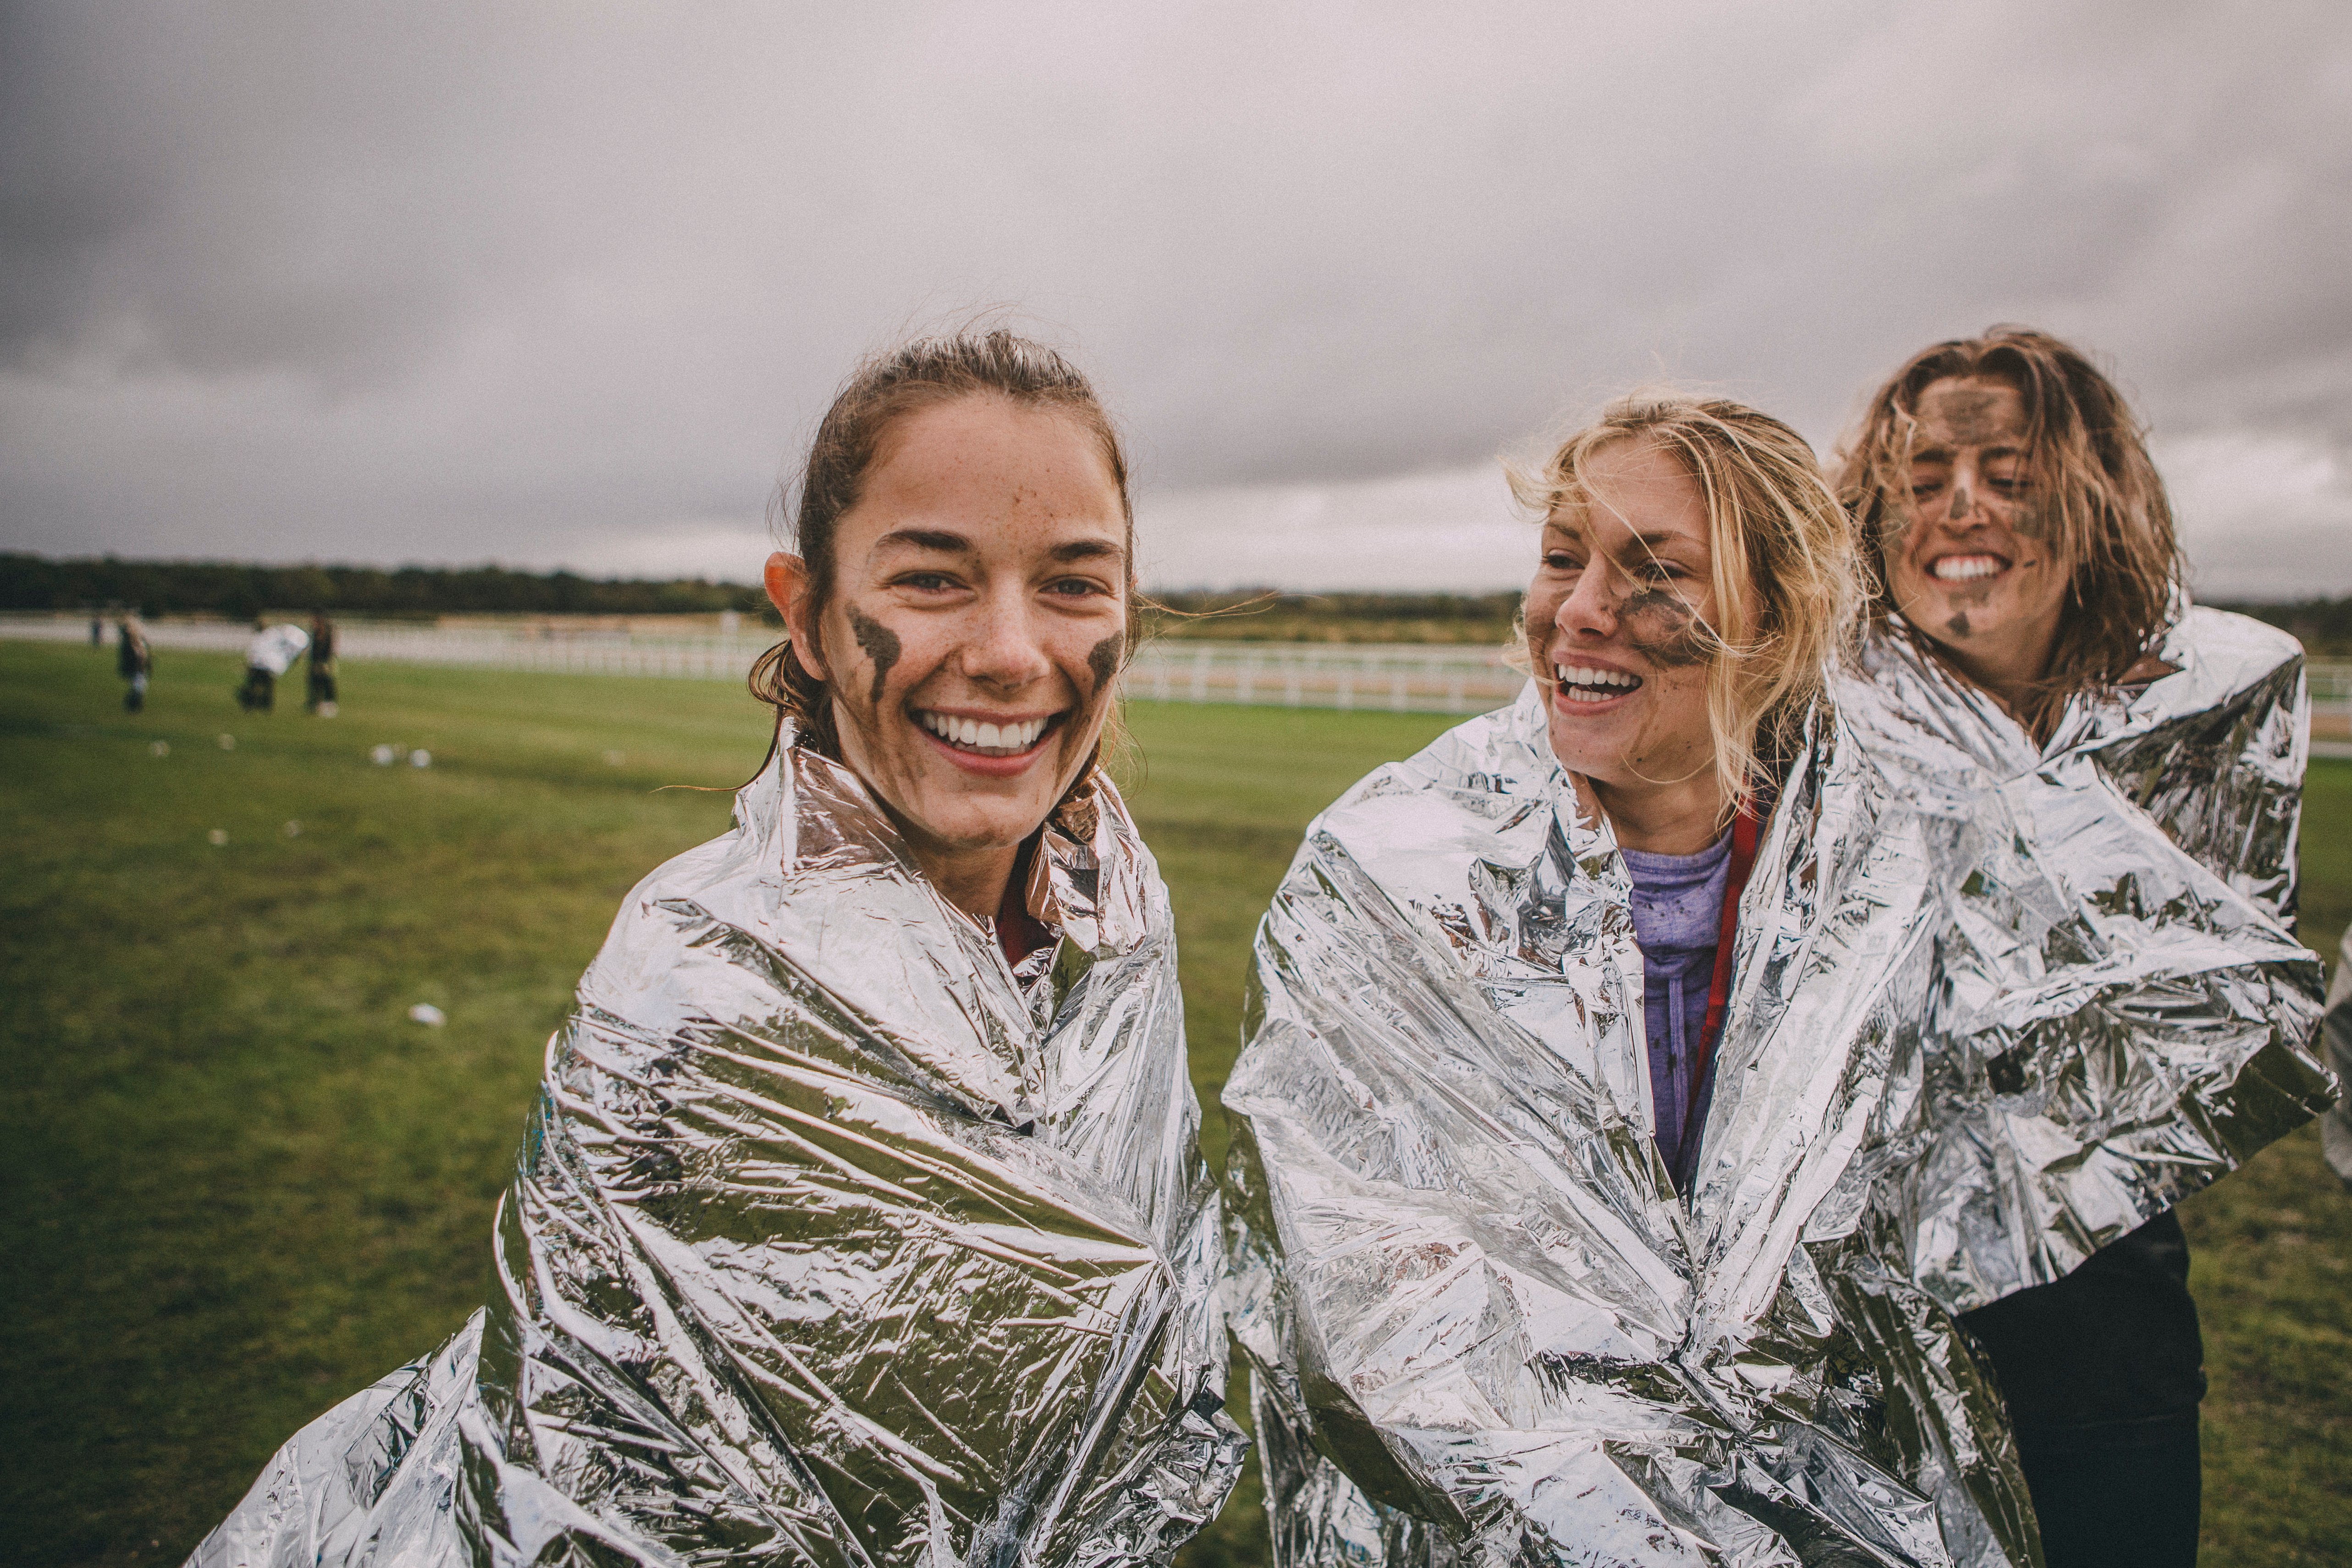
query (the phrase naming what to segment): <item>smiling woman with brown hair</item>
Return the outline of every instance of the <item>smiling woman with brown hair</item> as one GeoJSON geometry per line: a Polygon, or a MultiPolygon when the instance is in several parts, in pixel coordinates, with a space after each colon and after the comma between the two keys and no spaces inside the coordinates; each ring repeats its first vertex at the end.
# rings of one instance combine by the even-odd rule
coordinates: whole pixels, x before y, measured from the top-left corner
{"type": "Polygon", "coordinates": [[[2052,336],[2022,328],[1996,328],[1981,338],[1940,343],[1916,355],[1874,395],[1842,458],[1841,492],[1860,523],[1864,553],[1875,574],[1874,615],[1897,614],[1956,668],[1993,695],[2028,730],[2045,741],[2065,704],[2078,693],[2115,688],[2135,672],[2177,612],[2184,570],[2167,494],[2146,449],[2139,425],[2119,392],[2083,354],[2052,336]]]}
{"type": "Polygon", "coordinates": [[[658,868],[629,896],[557,1037],[494,1243],[503,1296],[443,1348],[333,1409],[295,1436],[196,1556],[198,1563],[791,1563],[863,1568],[1160,1564],[1216,1510],[1238,1469],[1243,1440],[1221,1409],[1226,1350],[1215,1310],[1219,1203],[1198,1151],[1168,892],[1097,756],[1128,642],[1134,588],[1126,468],[1117,436],[1086,381],[1056,354],[1007,332],[919,341],[863,366],[825,416],[807,463],[794,544],[768,562],[767,582],[791,632],[753,680],[781,711],[768,765],[738,796],[735,831],[658,868]]]}
{"type": "MultiPolygon", "coordinates": [[[[1998,326],[1980,337],[1937,343],[1911,357],[1872,397],[1843,456],[1841,489],[1880,573],[1861,672],[1843,701],[1863,740],[1929,812],[2005,834],[2029,794],[2065,802],[2079,826],[2047,841],[2055,887],[2076,883],[2126,907],[2147,896],[2126,868],[2089,850],[2094,826],[2149,824],[2202,865],[2216,885],[2194,894],[2241,931],[2265,925],[2283,943],[2294,922],[2294,842],[2307,719],[2299,647],[2271,627],[2189,605],[2169,505],[2137,419],[2117,388],[2078,349],[2031,329],[1998,326]]],[[[2155,1568],[2194,1562],[2200,1515],[2199,1405],[2206,1381],[2185,1236],[2169,1205],[2184,1160],[2177,1148],[2129,1179],[2140,1198],[2065,1215],[2079,1237],[2018,1281],[2025,1287],[1960,1319],[1992,1363],[2015,1429],[2052,1568],[2126,1562],[2155,1568]]],[[[2039,1172],[2083,1163],[2121,1126],[2084,1113],[2089,1083],[2127,1083],[2144,1118],[2209,1066],[2178,1040],[2161,1053],[2097,1052],[2040,1075],[2008,1072],[2011,1111],[1986,1136],[2011,1165],[2039,1172]]],[[[2028,994],[2039,978],[2001,970],[1981,925],[1946,931],[1935,953],[1940,991],[1954,995],[2028,994]]],[[[1940,1069],[1965,1078],[1979,1069],[1954,1060],[1940,1069]]]]}

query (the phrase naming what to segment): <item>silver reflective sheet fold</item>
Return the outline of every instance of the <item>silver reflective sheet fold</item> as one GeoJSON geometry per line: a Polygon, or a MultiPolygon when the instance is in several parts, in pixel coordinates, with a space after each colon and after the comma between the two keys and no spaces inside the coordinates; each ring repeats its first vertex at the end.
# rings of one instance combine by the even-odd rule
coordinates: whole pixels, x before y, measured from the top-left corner
{"type": "Polygon", "coordinates": [[[1152,859],[1108,781],[1055,816],[1034,863],[1029,906],[1061,939],[1014,971],[986,927],[954,911],[916,871],[895,831],[854,774],[789,747],[738,798],[734,831],[660,868],[629,896],[549,1052],[542,1095],[496,1228],[504,1297],[437,1352],[331,1410],[291,1439],[193,1561],[201,1564],[783,1563],[1074,1568],[1162,1562],[1217,1510],[1239,1469],[1244,1441],[1222,1409],[1226,1351],[1214,1304],[1222,1258],[1217,1192],[1198,1152],[1168,898],[1152,859]]]}
{"type": "MultiPolygon", "coordinates": [[[[1259,932],[1248,1041],[1223,1097],[1236,1121],[1228,1203],[1231,1321],[1252,1365],[1277,1563],[2034,1563],[2040,1548],[2000,1397],[1953,1316],[2067,1268],[2317,1111],[2333,1087],[2312,1054],[2317,968],[2260,903],[2181,850],[2102,766],[2102,746],[2147,745],[2166,721],[2151,708],[2010,767],[1957,689],[1875,643],[1865,672],[1843,682],[1773,807],[1740,908],[1730,1002],[1695,1191],[1680,1202],[1651,1145],[1640,974],[1623,865],[1606,826],[1585,818],[1549,748],[1539,692],[1370,776],[1315,822],[1259,932]]],[[[2204,725],[2278,705],[2273,671],[2195,692],[2204,725]]]]}

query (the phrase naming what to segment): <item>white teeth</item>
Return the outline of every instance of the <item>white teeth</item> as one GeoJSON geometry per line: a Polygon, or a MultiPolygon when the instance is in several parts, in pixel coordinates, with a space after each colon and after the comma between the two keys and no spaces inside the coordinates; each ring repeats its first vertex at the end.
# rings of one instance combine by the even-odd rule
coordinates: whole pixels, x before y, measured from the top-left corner
{"type": "Polygon", "coordinates": [[[1939,580],[1951,581],[1977,579],[1998,574],[2003,568],[1999,558],[1988,555],[1942,557],[1933,563],[1933,574],[1939,580]]]}
{"type": "Polygon", "coordinates": [[[999,724],[919,710],[918,720],[927,729],[953,744],[972,750],[1010,755],[1026,752],[1035,744],[1049,721],[1045,719],[999,724]]]}
{"type": "Polygon", "coordinates": [[[1589,667],[1555,665],[1555,676],[1559,684],[1584,687],[1620,687],[1630,689],[1640,686],[1642,678],[1628,673],[1589,667]]]}

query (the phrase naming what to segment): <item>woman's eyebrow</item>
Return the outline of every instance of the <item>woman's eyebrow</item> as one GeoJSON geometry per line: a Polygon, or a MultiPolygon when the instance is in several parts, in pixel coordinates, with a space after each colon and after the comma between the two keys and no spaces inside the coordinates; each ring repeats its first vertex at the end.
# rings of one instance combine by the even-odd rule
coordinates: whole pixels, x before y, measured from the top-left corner
{"type": "Polygon", "coordinates": [[[1115,558],[1123,556],[1124,551],[1119,545],[1106,540],[1090,539],[1069,542],[1054,547],[1049,552],[1049,558],[1056,562],[1066,562],[1109,557],[1115,558]]]}
{"type": "Polygon", "coordinates": [[[876,543],[876,551],[898,547],[944,552],[970,552],[973,547],[969,538],[951,531],[922,529],[900,529],[883,535],[876,543]]]}

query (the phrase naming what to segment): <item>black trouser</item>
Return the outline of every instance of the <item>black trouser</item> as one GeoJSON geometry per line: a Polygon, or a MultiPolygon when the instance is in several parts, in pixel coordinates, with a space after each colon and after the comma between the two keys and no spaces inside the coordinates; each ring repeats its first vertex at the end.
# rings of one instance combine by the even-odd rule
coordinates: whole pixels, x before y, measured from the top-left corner
{"type": "Polygon", "coordinates": [[[2200,1506],[2197,1405],[2204,1391],[2200,1335],[2188,1282],[2189,1249],[2177,1215],[2168,1212],[2103,1249],[2059,1281],[2026,1289],[1959,1319],[1991,1361],[2013,1424],[2047,1551],[2048,1568],[2170,1568],[2195,1563],[2200,1506]]]}
{"type": "Polygon", "coordinates": [[[323,703],[334,703],[337,700],[335,679],[331,669],[322,670],[314,668],[309,672],[308,682],[307,707],[315,710],[323,703]]]}
{"type": "Polygon", "coordinates": [[[2201,1497],[2200,1448],[2194,1415],[2151,1427],[2080,1430],[2040,1444],[2020,1433],[2021,1458],[2043,1541],[2047,1568],[2189,1568],[2196,1563],[2201,1497]]]}
{"type": "Polygon", "coordinates": [[[245,682],[236,694],[241,708],[248,711],[271,711],[274,708],[275,673],[257,666],[248,667],[245,682]]]}

